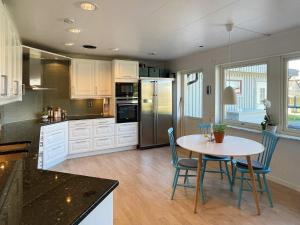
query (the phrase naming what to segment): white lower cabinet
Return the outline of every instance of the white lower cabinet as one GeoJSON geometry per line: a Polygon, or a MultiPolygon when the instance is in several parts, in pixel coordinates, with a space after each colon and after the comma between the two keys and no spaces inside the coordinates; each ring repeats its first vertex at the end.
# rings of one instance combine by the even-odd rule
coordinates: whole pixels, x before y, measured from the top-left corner
{"type": "Polygon", "coordinates": [[[113,192],[112,192],[97,206],[78,224],[80,225],[113,225],[113,192]]]}
{"type": "Polygon", "coordinates": [[[120,147],[137,145],[138,143],[138,124],[137,122],[134,122],[130,123],[126,123],[116,124],[116,135],[115,139],[116,143],[116,147],[120,147]]]}
{"type": "Polygon", "coordinates": [[[138,123],[126,123],[116,124],[114,118],[105,118],[101,119],[96,119],[80,120],[68,121],[51,125],[42,126],[41,130],[40,141],[39,168],[47,169],[65,160],[69,155],[69,158],[97,154],[102,152],[105,153],[130,149],[138,144],[138,123]]]}
{"type": "Polygon", "coordinates": [[[41,127],[40,141],[40,145],[39,154],[42,159],[42,161],[40,165],[39,163],[39,168],[47,169],[65,160],[68,154],[68,123],[66,122],[62,122],[64,123],[60,123],[44,126],[41,127]]]}

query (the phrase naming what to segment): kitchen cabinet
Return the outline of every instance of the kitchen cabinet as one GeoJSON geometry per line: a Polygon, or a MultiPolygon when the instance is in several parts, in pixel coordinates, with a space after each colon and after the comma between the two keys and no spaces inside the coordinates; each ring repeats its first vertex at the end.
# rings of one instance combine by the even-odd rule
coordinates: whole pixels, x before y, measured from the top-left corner
{"type": "Polygon", "coordinates": [[[112,96],[112,65],[110,61],[101,61],[97,60],[96,62],[95,60],[96,68],[95,73],[95,77],[96,95],[99,96],[108,96],[108,97],[112,96]]]}
{"type": "Polygon", "coordinates": [[[136,61],[118,60],[113,60],[113,73],[115,82],[137,82],[139,74],[139,63],[136,61]]]}
{"type": "Polygon", "coordinates": [[[18,32],[14,24],[9,15],[8,11],[0,0],[0,105],[1,105],[17,101],[22,101],[22,51],[21,44],[18,32]]]}
{"type": "Polygon", "coordinates": [[[84,59],[72,59],[71,66],[71,72],[70,81],[71,85],[70,90],[72,99],[95,99],[103,97],[109,97],[112,95],[111,68],[111,62],[109,61],[94,60],[84,59]]]}
{"type": "Polygon", "coordinates": [[[116,147],[130,146],[137,145],[138,143],[138,123],[136,122],[132,122],[134,123],[126,123],[116,124],[116,138],[115,136],[116,147]]]}
{"type": "Polygon", "coordinates": [[[41,127],[40,140],[40,146],[39,153],[42,154],[43,161],[42,162],[41,168],[46,169],[47,169],[65,160],[68,154],[68,124],[67,122],[63,122],[61,123],[60,123],[44,126],[41,127]]]}

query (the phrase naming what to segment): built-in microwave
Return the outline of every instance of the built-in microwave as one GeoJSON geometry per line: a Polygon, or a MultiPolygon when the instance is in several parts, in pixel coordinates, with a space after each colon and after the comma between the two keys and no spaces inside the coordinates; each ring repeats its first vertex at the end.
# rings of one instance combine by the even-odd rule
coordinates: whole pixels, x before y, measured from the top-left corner
{"type": "Polygon", "coordinates": [[[138,83],[133,83],[117,82],[115,87],[116,97],[118,99],[133,99],[131,98],[137,99],[138,97],[138,83]]]}

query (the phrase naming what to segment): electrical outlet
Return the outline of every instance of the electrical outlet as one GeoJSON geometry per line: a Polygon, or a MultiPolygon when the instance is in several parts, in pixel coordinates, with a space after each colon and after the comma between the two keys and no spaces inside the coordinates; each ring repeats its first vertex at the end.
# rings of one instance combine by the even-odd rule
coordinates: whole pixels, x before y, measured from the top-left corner
{"type": "Polygon", "coordinates": [[[93,106],[93,101],[92,100],[88,100],[87,104],[88,108],[92,108],[93,106]]]}

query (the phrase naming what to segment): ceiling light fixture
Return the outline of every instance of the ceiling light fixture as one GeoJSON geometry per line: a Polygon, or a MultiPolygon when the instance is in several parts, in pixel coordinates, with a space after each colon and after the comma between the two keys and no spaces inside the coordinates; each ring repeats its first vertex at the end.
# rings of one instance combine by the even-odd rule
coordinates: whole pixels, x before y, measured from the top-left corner
{"type": "Polygon", "coordinates": [[[147,54],[153,56],[157,54],[156,52],[150,52],[147,54]]]}
{"type": "Polygon", "coordinates": [[[68,24],[74,24],[75,23],[75,19],[71,18],[64,18],[64,20],[63,21],[68,24]]]}
{"type": "Polygon", "coordinates": [[[118,48],[111,48],[111,51],[117,52],[121,49],[118,48]]]}
{"type": "Polygon", "coordinates": [[[201,48],[205,47],[202,45],[197,46],[200,48],[201,48]]]}
{"type": "Polygon", "coordinates": [[[70,42],[63,44],[66,46],[74,46],[74,43],[70,42]]]}
{"type": "Polygon", "coordinates": [[[86,1],[82,2],[80,4],[81,9],[88,11],[93,11],[97,9],[97,5],[94,3],[86,1]]]}
{"type": "MultiPolygon", "coordinates": [[[[229,79],[229,85],[224,89],[223,94],[223,104],[228,105],[232,105],[237,104],[237,98],[236,93],[232,86],[230,84],[231,80],[230,79],[230,67],[228,71],[229,79]]],[[[225,25],[229,36],[228,37],[228,56],[229,66],[231,63],[231,32],[233,28],[233,24],[231,23],[225,25]]]]}
{"type": "Polygon", "coordinates": [[[84,45],[81,47],[85,48],[90,49],[96,49],[98,47],[91,45],[84,45]]]}
{"type": "Polygon", "coordinates": [[[71,28],[67,30],[69,31],[69,32],[77,34],[81,32],[82,31],[78,28],[71,28]]]}

